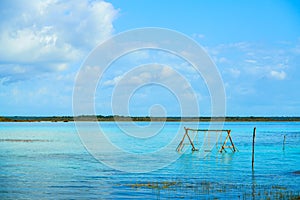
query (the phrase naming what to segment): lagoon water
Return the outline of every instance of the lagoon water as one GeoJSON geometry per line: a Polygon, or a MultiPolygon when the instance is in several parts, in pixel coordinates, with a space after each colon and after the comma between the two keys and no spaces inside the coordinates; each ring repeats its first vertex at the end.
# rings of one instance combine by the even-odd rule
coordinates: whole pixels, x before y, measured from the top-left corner
{"type": "MultiPolygon", "coordinates": [[[[46,199],[50,198],[61,199],[129,199],[133,198],[158,199],[172,198],[199,199],[263,199],[267,198],[276,199],[289,199],[300,195],[300,133],[300,122],[226,122],[223,128],[232,130],[232,139],[239,151],[233,154],[229,149],[226,153],[218,153],[217,148],[220,148],[220,144],[204,157],[200,156],[197,152],[186,151],[174,162],[161,169],[146,173],[131,173],[117,170],[107,166],[93,157],[86,149],[77,133],[75,123],[55,123],[47,122],[27,123],[0,123],[0,199],[46,199]],[[251,170],[252,131],[255,126],[257,127],[255,149],[255,171],[251,170]],[[282,143],[286,135],[285,144],[282,143]]],[[[168,122],[163,125],[163,129],[149,142],[140,143],[131,138],[120,136],[123,134],[114,122],[101,122],[101,127],[109,134],[110,140],[128,151],[136,151],[140,153],[145,149],[152,150],[167,145],[174,134],[184,134],[184,129],[177,130],[180,122],[168,122]]],[[[209,123],[184,123],[182,126],[193,127],[197,126],[206,128],[209,123]]],[[[126,163],[126,159],[112,155],[106,159],[115,159],[115,162],[126,163]]],[[[88,135],[90,125],[96,122],[83,122],[88,135]]],[[[175,153],[176,146],[171,145],[167,151],[171,154],[175,153]]],[[[157,156],[150,162],[161,162],[161,157],[157,156]]],[[[139,122],[139,126],[146,126],[148,122],[139,122]]],[[[124,127],[133,125],[122,122],[124,127]]],[[[161,126],[161,122],[153,125],[161,126]]],[[[148,161],[144,161],[146,166],[148,161]]]]}

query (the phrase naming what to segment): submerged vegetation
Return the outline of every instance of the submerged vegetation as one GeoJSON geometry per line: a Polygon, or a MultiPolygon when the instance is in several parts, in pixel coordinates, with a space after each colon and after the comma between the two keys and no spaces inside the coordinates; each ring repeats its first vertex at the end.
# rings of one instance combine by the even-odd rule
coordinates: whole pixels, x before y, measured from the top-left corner
{"type": "Polygon", "coordinates": [[[269,186],[265,185],[254,184],[241,184],[223,183],[217,182],[203,181],[192,183],[183,182],[178,180],[177,181],[171,180],[173,181],[153,182],[145,182],[129,184],[124,185],[128,187],[135,190],[155,190],[158,198],[167,196],[167,198],[186,198],[188,197],[193,198],[197,197],[202,198],[209,196],[215,199],[221,199],[225,197],[227,198],[250,199],[300,199],[300,193],[290,190],[285,187],[278,185],[269,186]],[[180,196],[180,194],[185,194],[184,196],[180,196]],[[229,192],[231,195],[227,196],[229,192]]]}
{"type": "Polygon", "coordinates": [[[240,117],[234,116],[224,117],[160,117],[138,116],[131,117],[127,116],[109,115],[110,116],[96,115],[83,115],[79,116],[44,116],[12,116],[0,117],[0,122],[38,122],[42,121],[53,122],[58,122],[81,121],[159,121],[168,121],[173,122],[185,121],[196,122],[223,121],[223,120],[231,122],[239,121],[243,122],[259,121],[266,122],[271,121],[269,122],[284,121],[300,121],[300,117],[252,117],[254,116],[246,117],[240,117]]]}

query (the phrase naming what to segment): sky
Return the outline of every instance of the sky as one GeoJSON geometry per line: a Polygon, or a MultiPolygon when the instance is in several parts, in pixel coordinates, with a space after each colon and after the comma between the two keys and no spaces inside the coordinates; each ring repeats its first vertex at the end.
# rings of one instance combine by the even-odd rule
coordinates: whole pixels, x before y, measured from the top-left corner
{"type": "MultiPolygon", "coordinates": [[[[73,115],[73,90],[77,75],[83,62],[98,45],[117,34],[136,28],[153,27],[167,28],[184,34],[201,45],[217,66],[224,85],[226,97],[226,116],[300,116],[300,46],[300,1],[265,0],[240,1],[194,0],[187,1],[177,0],[172,1],[134,0],[130,1],[114,0],[109,1],[87,0],[27,0],[0,0],[0,116],[34,116],[73,115]]],[[[183,85],[169,69],[167,65],[172,65],[177,72],[183,75],[195,91],[201,116],[209,116],[211,112],[211,98],[204,81],[196,75],[189,63],[179,58],[160,51],[144,50],[125,56],[113,63],[100,82],[95,95],[95,107],[97,115],[124,114],[113,111],[111,104],[114,88],[126,72],[139,65],[150,63],[157,63],[138,70],[131,76],[136,80],[147,79],[156,81],[163,78],[169,80],[183,92],[183,85]],[[156,64],[163,63],[163,68],[156,64]]],[[[130,115],[141,116],[163,112],[168,116],[181,116],[180,104],[172,92],[158,85],[150,85],[138,89],[132,96],[128,105],[130,115]]]]}

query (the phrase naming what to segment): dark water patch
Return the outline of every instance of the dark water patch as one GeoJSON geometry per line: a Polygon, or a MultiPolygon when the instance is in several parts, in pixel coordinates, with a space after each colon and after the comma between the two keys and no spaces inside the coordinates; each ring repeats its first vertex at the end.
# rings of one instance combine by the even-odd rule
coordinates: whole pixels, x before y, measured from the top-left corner
{"type": "Polygon", "coordinates": [[[41,142],[53,142],[52,140],[36,139],[0,139],[0,142],[15,142],[26,143],[41,142]]]}
{"type": "Polygon", "coordinates": [[[298,175],[300,176],[300,170],[298,170],[293,172],[291,172],[293,173],[291,174],[298,175]]]}
{"type": "Polygon", "coordinates": [[[81,189],[86,188],[90,189],[91,188],[95,188],[95,187],[84,184],[80,185],[58,185],[48,186],[51,188],[76,188],[74,189],[78,188],[81,189]]]}

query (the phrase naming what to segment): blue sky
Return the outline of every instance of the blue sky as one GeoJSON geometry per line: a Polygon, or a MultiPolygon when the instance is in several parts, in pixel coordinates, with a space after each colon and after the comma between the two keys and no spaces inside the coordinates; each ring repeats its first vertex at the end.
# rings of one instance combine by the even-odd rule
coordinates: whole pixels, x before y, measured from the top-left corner
{"type": "MultiPolygon", "coordinates": [[[[232,1],[228,0],[222,1],[152,1],[148,0],[140,1],[135,0],[129,1],[114,0],[110,1],[81,1],[31,0],[27,1],[17,0],[2,0],[0,4],[0,116],[27,115],[72,115],[72,95],[75,78],[81,64],[91,51],[100,43],[113,35],[130,29],[146,27],[161,27],[175,30],[187,35],[202,45],[218,67],[223,80],[226,93],[226,115],[255,116],[300,116],[300,78],[300,1],[232,1]]],[[[164,56],[159,52],[139,52],[116,62],[106,74],[99,92],[95,106],[98,114],[111,114],[110,98],[114,84],[120,77],[120,73],[130,66],[150,62],[168,62],[178,66],[184,65],[184,61],[174,58],[164,56]]],[[[156,86],[141,88],[131,99],[130,108],[131,115],[148,115],[150,106],[160,104],[165,107],[168,115],[180,115],[178,104],[171,94],[156,86]],[[154,93],[157,98],[152,98],[154,93]]],[[[198,87],[197,92],[201,114],[210,115],[210,97],[201,79],[193,78],[193,73],[185,68],[177,67],[178,71],[185,74],[192,86],[198,87]]],[[[151,74],[159,74],[154,67],[145,72],[151,74]]]]}

